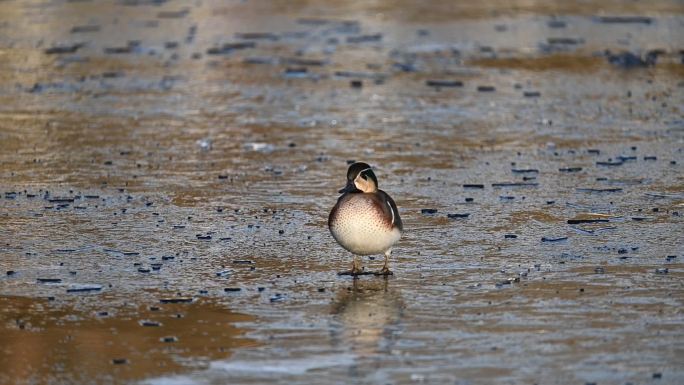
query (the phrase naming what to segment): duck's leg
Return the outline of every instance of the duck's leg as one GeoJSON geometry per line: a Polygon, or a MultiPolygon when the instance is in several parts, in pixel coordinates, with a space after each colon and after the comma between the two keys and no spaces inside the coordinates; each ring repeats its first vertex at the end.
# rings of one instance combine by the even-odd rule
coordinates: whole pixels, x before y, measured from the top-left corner
{"type": "Polygon", "coordinates": [[[354,255],[353,260],[351,272],[351,275],[355,276],[358,275],[363,272],[363,270],[362,263],[360,259],[357,255],[354,255]]]}
{"type": "Polygon", "coordinates": [[[353,256],[353,261],[351,270],[347,271],[339,272],[338,275],[350,275],[355,277],[360,275],[371,274],[373,273],[367,273],[363,271],[362,263],[360,257],[356,255],[353,256]]]}
{"type": "Polygon", "coordinates": [[[389,268],[389,258],[391,254],[392,249],[390,247],[385,253],[384,264],[382,268],[376,275],[385,275],[383,276],[393,275],[393,273],[389,268]]]}

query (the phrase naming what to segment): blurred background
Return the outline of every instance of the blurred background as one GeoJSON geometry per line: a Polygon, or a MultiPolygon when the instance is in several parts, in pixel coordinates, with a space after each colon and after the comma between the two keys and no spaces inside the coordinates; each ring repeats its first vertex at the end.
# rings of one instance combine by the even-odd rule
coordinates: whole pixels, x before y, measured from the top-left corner
{"type": "MultiPolygon", "coordinates": [[[[683,302],[684,120],[684,4],[680,1],[329,1],[4,0],[0,4],[0,383],[196,383],[420,383],[677,384],[684,375],[683,302]],[[393,254],[393,278],[337,278],[352,259],[327,233],[327,216],[345,182],[347,163],[357,160],[373,164],[381,186],[398,204],[407,231],[393,254]]],[[[365,258],[367,269],[379,269],[382,260],[365,258]]]]}

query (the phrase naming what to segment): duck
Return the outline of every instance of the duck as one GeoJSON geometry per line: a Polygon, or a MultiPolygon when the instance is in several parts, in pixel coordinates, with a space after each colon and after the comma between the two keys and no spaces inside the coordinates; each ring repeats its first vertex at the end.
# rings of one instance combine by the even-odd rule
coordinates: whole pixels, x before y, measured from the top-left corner
{"type": "Polygon", "coordinates": [[[363,162],[355,162],[348,167],[346,187],[338,191],[341,195],[329,214],[328,225],[331,234],[338,244],[354,255],[351,271],[340,272],[339,275],[347,275],[356,276],[366,274],[371,274],[387,276],[394,274],[389,268],[389,261],[393,247],[401,238],[403,231],[403,225],[396,202],[388,194],[378,188],[378,180],[371,166],[363,162]],[[384,265],[378,273],[365,273],[359,257],[377,254],[384,254],[384,265]]]}

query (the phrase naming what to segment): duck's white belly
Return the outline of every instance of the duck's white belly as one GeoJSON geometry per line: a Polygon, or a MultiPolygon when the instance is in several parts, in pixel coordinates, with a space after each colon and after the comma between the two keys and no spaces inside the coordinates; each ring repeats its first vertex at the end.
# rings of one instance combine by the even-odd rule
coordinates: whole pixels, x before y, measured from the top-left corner
{"type": "Polygon", "coordinates": [[[330,230],[336,241],[347,250],[358,255],[370,255],[383,253],[392,247],[401,237],[401,232],[397,228],[393,228],[383,216],[383,212],[371,201],[364,199],[362,195],[354,195],[338,209],[336,220],[331,223],[330,230]]]}

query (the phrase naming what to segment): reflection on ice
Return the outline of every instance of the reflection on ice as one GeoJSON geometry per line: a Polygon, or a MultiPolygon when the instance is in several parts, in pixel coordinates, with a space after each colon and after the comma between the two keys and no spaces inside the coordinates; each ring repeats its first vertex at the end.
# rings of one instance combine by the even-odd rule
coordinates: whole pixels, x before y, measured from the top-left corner
{"type": "Polygon", "coordinates": [[[341,289],[338,293],[333,305],[332,313],[342,326],[333,332],[333,340],[335,344],[347,346],[361,357],[371,356],[387,349],[392,337],[392,331],[398,326],[402,313],[402,302],[398,292],[392,290],[388,279],[363,281],[355,278],[351,287],[341,289]]]}

